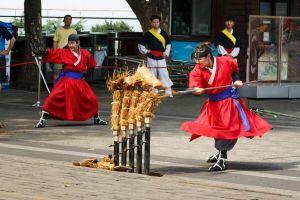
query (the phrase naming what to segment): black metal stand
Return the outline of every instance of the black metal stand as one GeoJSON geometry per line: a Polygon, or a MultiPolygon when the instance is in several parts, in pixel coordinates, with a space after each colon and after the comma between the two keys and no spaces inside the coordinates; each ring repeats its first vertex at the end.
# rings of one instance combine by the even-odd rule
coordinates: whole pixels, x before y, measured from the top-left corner
{"type": "Polygon", "coordinates": [[[145,137],[145,141],[144,158],[144,173],[147,175],[149,175],[150,171],[150,124],[146,124],[145,137]]]}
{"type": "Polygon", "coordinates": [[[142,147],[143,143],[142,138],[142,130],[138,130],[137,133],[137,151],[136,166],[136,172],[140,174],[142,173],[142,147]]]}
{"type": "Polygon", "coordinates": [[[119,142],[118,141],[114,141],[114,166],[119,166],[119,142]]]}
{"type": "Polygon", "coordinates": [[[140,174],[145,173],[143,174],[150,175],[150,140],[151,130],[150,126],[151,118],[147,118],[145,121],[146,128],[143,130],[140,121],[137,125],[137,131],[134,135],[134,127],[129,128],[130,132],[127,138],[127,133],[125,129],[122,129],[123,133],[122,140],[123,141],[119,142],[119,132],[114,132],[114,161],[115,169],[120,171],[135,172],[140,174]],[[128,167],[127,164],[127,150],[128,152],[128,167]],[[143,155],[144,157],[144,172],[143,169],[143,155]],[[119,150],[120,146],[119,146],[121,142],[121,150],[119,150]],[[144,156],[143,153],[143,144],[144,146],[144,156]],[[120,161],[120,154],[121,156],[121,164],[120,161]],[[143,134],[144,135],[144,142],[143,139],[143,134]],[[127,147],[127,142],[129,144],[127,147]],[[136,144],[135,142],[136,139],[136,144]],[[136,147],[136,152],[135,151],[136,147]]]}
{"type": "Polygon", "coordinates": [[[126,137],[122,137],[122,150],[121,157],[122,155],[121,162],[122,166],[125,166],[126,168],[127,162],[127,139],[126,137]]]}
{"type": "Polygon", "coordinates": [[[129,167],[131,168],[130,172],[134,172],[134,159],[135,155],[134,157],[135,147],[135,138],[133,133],[131,133],[129,137],[129,167]]]}

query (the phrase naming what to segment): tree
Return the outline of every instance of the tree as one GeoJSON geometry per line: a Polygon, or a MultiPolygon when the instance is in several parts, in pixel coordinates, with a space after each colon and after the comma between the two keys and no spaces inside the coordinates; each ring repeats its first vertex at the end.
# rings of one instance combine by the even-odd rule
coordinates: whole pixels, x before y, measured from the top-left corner
{"type": "Polygon", "coordinates": [[[80,19],[78,22],[71,26],[73,28],[78,32],[80,32],[84,30],[84,26],[85,20],[84,19],[80,19]]]}
{"type": "MultiPolygon", "coordinates": [[[[31,42],[36,46],[41,48],[45,48],[45,46],[42,35],[41,14],[41,0],[25,0],[24,4],[25,26],[25,52],[24,59],[25,61],[32,60],[30,45],[31,42]]],[[[17,88],[27,90],[37,90],[38,75],[38,71],[37,67],[33,64],[29,64],[22,67],[19,74],[17,88]]]]}
{"type": "Polygon", "coordinates": [[[149,19],[151,15],[155,14],[159,15],[162,19],[161,27],[167,32],[169,32],[169,28],[170,8],[170,0],[138,0],[140,1],[134,0],[126,0],[128,4],[129,4],[133,11],[136,15],[141,25],[144,32],[148,30],[149,28],[149,19]]]}
{"type": "Polygon", "coordinates": [[[129,26],[128,24],[123,21],[118,21],[113,23],[106,20],[105,19],[105,23],[100,25],[101,24],[97,24],[91,28],[91,31],[94,32],[108,32],[112,30],[118,32],[131,32],[133,31],[133,27],[129,26]]]}
{"type": "Polygon", "coordinates": [[[57,28],[61,26],[62,22],[62,19],[60,18],[58,19],[51,19],[53,20],[48,19],[45,25],[42,26],[42,31],[46,33],[46,34],[50,34],[54,33],[57,28]]]}
{"type": "Polygon", "coordinates": [[[18,27],[18,32],[20,35],[24,35],[25,34],[24,29],[25,26],[24,21],[24,17],[14,17],[12,23],[14,26],[18,27]]]}
{"type": "Polygon", "coordinates": [[[18,26],[20,28],[24,28],[24,17],[14,17],[12,23],[14,26],[18,26]]]}

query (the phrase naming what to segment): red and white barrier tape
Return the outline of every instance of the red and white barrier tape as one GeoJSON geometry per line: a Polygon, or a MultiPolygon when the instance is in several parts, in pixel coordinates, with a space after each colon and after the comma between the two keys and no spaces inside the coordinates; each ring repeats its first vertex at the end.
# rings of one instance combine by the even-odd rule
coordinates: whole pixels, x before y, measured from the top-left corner
{"type": "MultiPolygon", "coordinates": [[[[30,64],[35,64],[35,62],[33,61],[27,61],[29,62],[24,62],[12,64],[8,66],[0,66],[0,70],[1,68],[12,67],[18,67],[30,64]]],[[[95,69],[121,69],[125,67],[109,66],[95,66],[95,69]]],[[[174,68],[178,66],[168,66],[166,67],[147,67],[150,68],[174,68]]],[[[180,66],[180,68],[185,68],[184,66],[180,66]]],[[[46,62],[41,61],[44,63],[46,62]]]]}

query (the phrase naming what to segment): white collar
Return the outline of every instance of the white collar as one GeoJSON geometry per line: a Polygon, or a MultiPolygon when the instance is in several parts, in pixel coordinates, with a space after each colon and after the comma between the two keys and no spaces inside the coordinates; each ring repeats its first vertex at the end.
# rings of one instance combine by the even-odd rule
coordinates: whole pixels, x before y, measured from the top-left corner
{"type": "Polygon", "coordinates": [[[80,49],[77,54],[75,51],[70,50],[77,59],[77,60],[74,64],[74,66],[76,66],[80,63],[81,59],[80,49]]]}
{"type": "Polygon", "coordinates": [[[213,82],[215,77],[216,71],[216,57],[213,57],[214,59],[212,70],[211,68],[208,68],[211,73],[211,75],[208,82],[209,85],[212,85],[213,82]]]}
{"type": "MultiPolygon", "coordinates": [[[[158,28],[157,31],[159,33],[161,33],[161,28],[158,28]]],[[[153,27],[153,29],[154,29],[154,28],[153,27]]]]}

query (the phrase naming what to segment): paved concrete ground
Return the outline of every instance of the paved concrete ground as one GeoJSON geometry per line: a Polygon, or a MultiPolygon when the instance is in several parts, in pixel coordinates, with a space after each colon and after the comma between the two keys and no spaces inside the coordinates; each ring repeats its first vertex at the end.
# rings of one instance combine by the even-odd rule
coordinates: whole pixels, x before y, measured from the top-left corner
{"type": "MultiPolygon", "coordinates": [[[[251,140],[247,139],[240,139],[236,147],[229,155],[229,170],[217,173],[210,173],[206,170],[209,166],[205,161],[208,156],[215,152],[213,148],[213,140],[206,138],[201,138],[189,143],[189,135],[179,130],[179,126],[183,121],[193,119],[198,113],[198,108],[205,98],[190,95],[177,97],[164,101],[159,107],[152,125],[151,154],[151,170],[161,173],[164,177],[151,177],[142,175],[107,171],[72,166],[72,161],[93,157],[101,157],[113,152],[109,146],[112,142],[112,136],[109,126],[92,126],[92,120],[84,122],[66,122],[54,120],[48,120],[46,129],[37,129],[33,128],[39,117],[37,109],[31,106],[36,100],[36,93],[11,90],[0,94],[0,118],[6,125],[5,129],[0,129],[0,199],[91,199],[122,199],[126,198],[137,199],[250,199],[300,199],[300,120],[289,118],[264,116],[273,125],[274,129],[264,137],[251,140]]],[[[250,104],[258,107],[300,116],[300,100],[251,100],[250,104]]],[[[110,114],[110,96],[102,87],[94,86],[98,96],[103,117],[108,119],[110,114]]]]}

